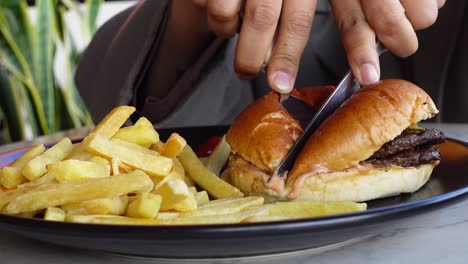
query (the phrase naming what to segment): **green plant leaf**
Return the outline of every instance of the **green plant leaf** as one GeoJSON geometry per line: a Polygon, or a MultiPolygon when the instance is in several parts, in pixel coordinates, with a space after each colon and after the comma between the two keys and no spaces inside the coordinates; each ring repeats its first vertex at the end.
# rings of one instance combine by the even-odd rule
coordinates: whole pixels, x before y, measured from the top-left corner
{"type": "Polygon", "coordinates": [[[2,113],[2,129],[7,129],[12,140],[26,139],[35,136],[73,127],[93,126],[92,119],[83,102],[76,88],[73,77],[80,54],[65,21],[65,11],[77,12],[86,33],[86,40],[89,41],[96,28],[96,19],[102,0],[87,0],[84,11],[78,7],[76,0],[35,0],[37,19],[34,26],[31,24],[26,0],[0,0],[0,109],[2,113]],[[64,74],[64,78],[55,79],[54,72],[54,60],[62,60],[59,64],[62,70],[59,74],[64,74]],[[64,59],[56,55],[57,46],[64,50],[64,59]]]}
{"type": "Polygon", "coordinates": [[[55,120],[55,89],[53,75],[54,41],[54,22],[55,16],[53,8],[53,1],[47,0],[36,0],[37,15],[36,28],[34,34],[33,42],[34,74],[35,83],[42,100],[47,123],[50,132],[56,131],[55,120]]]}
{"type": "Polygon", "coordinates": [[[61,112],[68,117],[68,122],[62,118],[62,129],[73,127],[80,127],[84,125],[91,126],[93,125],[92,120],[87,118],[89,115],[80,96],[77,91],[74,81],[74,73],[76,69],[76,61],[73,53],[77,51],[70,32],[65,25],[64,30],[64,42],[57,47],[62,50],[65,55],[60,63],[62,66],[63,73],[65,76],[65,81],[61,84],[57,85],[61,92],[61,96],[57,98],[58,100],[63,99],[61,106],[62,108],[61,112]]]}
{"type": "Polygon", "coordinates": [[[8,15],[9,9],[0,8],[0,24],[2,25],[0,28],[0,45],[1,51],[3,55],[8,57],[9,62],[18,70],[25,74],[30,74],[29,66],[25,58],[18,45],[15,41],[10,30],[10,20],[16,18],[8,15]]]}
{"type": "Polygon", "coordinates": [[[61,4],[61,1],[56,2],[58,3],[54,3],[55,7],[54,9],[55,13],[55,20],[54,22],[55,26],[54,28],[59,40],[63,42],[64,36],[64,28],[65,24],[64,19],[64,14],[65,12],[60,11],[62,10],[66,10],[66,7],[61,4]]]}
{"type": "MultiPolygon", "coordinates": [[[[32,135],[29,133],[18,131],[19,125],[24,123],[24,119],[33,122],[29,125],[25,124],[26,128],[30,128],[34,135],[40,134],[37,130],[37,122],[36,118],[39,118],[44,129],[42,130],[47,132],[47,127],[41,101],[32,81],[31,72],[24,56],[13,36],[10,29],[10,25],[14,25],[17,29],[14,29],[17,35],[16,30],[18,30],[20,22],[14,21],[15,18],[24,19],[20,17],[12,17],[10,13],[7,20],[6,12],[10,10],[2,8],[0,11],[0,21],[4,22],[0,28],[0,74],[3,81],[2,89],[6,89],[2,95],[3,101],[2,106],[6,121],[8,121],[9,127],[16,133],[10,133],[12,139],[18,140],[17,134],[23,137],[32,135]],[[31,114],[26,115],[27,118],[21,118],[25,116],[11,114],[17,112],[16,108],[18,107],[24,111],[31,114]],[[35,103],[36,109],[32,110],[31,98],[35,103]],[[18,116],[18,120],[11,119],[12,116],[18,116]],[[13,96],[10,102],[8,95],[13,96]],[[24,90],[26,86],[28,91],[24,90]]],[[[17,37],[23,40],[22,45],[28,46],[27,41],[23,41],[28,37],[17,37]]],[[[17,8],[21,8],[20,2],[19,5],[13,7],[13,9],[17,8]]],[[[23,12],[19,9],[16,9],[18,13],[23,12]]],[[[27,22],[27,19],[22,20],[27,22]]]]}
{"type": "Polygon", "coordinates": [[[11,140],[16,141],[26,139],[31,139],[39,135],[39,130],[37,125],[36,116],[31,105],[27,91],[21,82],[10,73],[3,68],[0,72],[0,102],[8,127],[9,133],[11,140]]]}
{"type": "Polygon", "coordinates": [[[83,33],[86,41],[89,42],[91,39],[96,30],[97,26],[96,25],[97,18],[101,4],[102,4],[103,0],[86,0],[85,5],[86,6],[85,10],[83,23],[82,25],[83,29],[83,33]]]}
{"type": "MultiPolygon", "coordinates": [[[[11,142],[11,138],[9,134],[8,124],[3,110],[0,104],[0,145],[5,144],[9,142],[11,142]]],[[[0,87],[1,89],[1,85],[0,87]]]]}
{"type": "Polygon", "coordinates": [[[29,18],[27,1],[23,0],[19,1],[14,1],[18,3],[2,9],[2,16],[4,16],[4,22],[1,29],[7,31],[7,33],[15,43],[24,58],[25,62],[29,65],[33,64],[32,63],[32,53],[30,48],[32,43],[32,26],[29,18]]]}
{"type": "Polygon", "coordinates": [[[0,0],[0,7],[6,7],[8,8],[12,6],[19,5],[22,0],[0,0]]]}
{"type": "MultiPolygon", "coordinates": [[[[35,107],[34,110],[43,133],[47,133],[49,131],[46,130],[47,126],[45,116],[43,111],[42,104],[40,97],[34,85],[31,80],[26,78],[9,60],[8,56],[4,54],[0,45],[0,68],[5,70],[11,74],[26,87],[27,91],[28,91],[29,97],[35,107]]],[[[1,37],[0,39],[0,43],[1,45],[1,37]]]]}
{"type": "MultiPolygon", "coordinates": [[[[38,117],[41,127],[43,133],[47,133],[49,132],[44,111],[38,90],[35,86],[29,64],[24,56],[17,43],[10,32],[8,19],[6,19],[6,9],[1,8],[0,11],[0,21],[3,26],[0,27],[0,66],[8,70],[9,73],[13,74],[16,78],[22,82],[25,87],[27,87],[30,97],[34,103],[36,113],[38,117]]],[[[24,47],[30,50],[32,48],[24,47]]],[[[17,24],[17,22],[12,22],[17,24]]]]}

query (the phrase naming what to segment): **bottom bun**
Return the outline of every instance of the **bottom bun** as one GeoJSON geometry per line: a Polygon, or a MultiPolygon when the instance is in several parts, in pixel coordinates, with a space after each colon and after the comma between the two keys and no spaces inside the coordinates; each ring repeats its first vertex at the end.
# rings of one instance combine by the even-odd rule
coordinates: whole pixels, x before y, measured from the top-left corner
{"type": "Polygon", "coordinates": [[[401,193],[411,193],[416,191],[422,187],[429,179],[432,172],[437,163],[427,164],[416,167],[403,167],[393,166],[389,167],[377,166],[366,166],[362,168],[354,168],[346,170],[316,175],[306,178],[301,188],[298,188],[299,192],[294,195],[290,193],[291,190],[284,188],[284,180],[278,178],[268,182],[269,176],[249,163],[238,157],[231,157],[229,169],[225,173],[225,179],[238,188],[247,195],[259,195],[265,197],[267,201],[284,200],[288,200],[293,197],[297,200],[342,201],[349,201],[360,202],[397,195],[401,193]]]}
{"type": "Polygon", "coordinates": [[[305,180],[301,190],[296,197],[297,200],[312,200],[335,201],[349,201],[360,202],[397,195],[401,193],[411,193],[416,191],[422,187],[429,179],[432,172],[436,164],[427,164],[416,167],[400,167],[396,166],[388,167],[377,167],[367,170],[362,170],[354,169],[318,175],[309,177],[305,180]]]}

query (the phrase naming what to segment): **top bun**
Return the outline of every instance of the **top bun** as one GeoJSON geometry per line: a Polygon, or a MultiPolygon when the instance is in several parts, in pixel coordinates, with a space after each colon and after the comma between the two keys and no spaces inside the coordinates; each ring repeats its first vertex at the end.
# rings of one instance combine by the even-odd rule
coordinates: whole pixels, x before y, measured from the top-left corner
{"type": "MultiPolygon", "coordinates": [[[[234,153],[263,170],[272,173],[278,165],[284,158],[292,146],[301,134],[302,129],[299,123],[293,118],[289,114],[280,102],[280,96],[276,93],[271,92],[265,96],[260,98],[255,102],[247,107],[236,119],[231,126],[227,133],[226,138],[231,147],[233,155],[234,153]]],[[[325,86],[321,87],[305,88],[298,90],[292,90],[291,95],[302,100],[313,108],[317,110],[334,89],[333,86],[325,86]]]]}
{"type": "Polygon", "coordinates": [[[301,153],[298,157],[292,170],[287,177],[287,186],[292,187],[297,180],[301,181],[304,175],[311,175],[343,170],[358,165],[360,161],[366,160],[385,144],[399,135],[411,125],[423,120],[434,116],[438,111],[433,101],[425,91],[410,82],[399,80],[390,79],[381,81],[373,85],[362,88],[349,99],[332,115],[324,121],[307,142],[301,153]]]}

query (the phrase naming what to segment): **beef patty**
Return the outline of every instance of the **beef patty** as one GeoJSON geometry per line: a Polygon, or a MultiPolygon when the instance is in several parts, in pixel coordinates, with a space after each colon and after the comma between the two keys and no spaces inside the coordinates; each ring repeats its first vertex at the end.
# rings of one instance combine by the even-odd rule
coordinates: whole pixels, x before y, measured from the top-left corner
{"type": "Polygon", "coordinates": [[[407,129],[400,135],[393,140],[385,144],[370,158],[365,162],[381,165],[395,165],[403,167],[409,167],[418,166],[423,164],[427,164],[440,159],[440,153],[438,149],[431,146],[441,143],[445,140],[445,135],[440,131],[436,129],[417,130],[415,129],[407,129]]]}

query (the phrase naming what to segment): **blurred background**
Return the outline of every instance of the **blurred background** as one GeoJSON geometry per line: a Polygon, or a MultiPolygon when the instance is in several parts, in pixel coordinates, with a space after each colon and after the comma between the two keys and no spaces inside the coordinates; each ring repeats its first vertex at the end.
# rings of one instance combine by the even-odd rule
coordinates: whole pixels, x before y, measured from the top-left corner
{"type": "Polygon", "coordinates": [[[94,125],[76,89],[73,78],[75,70],[81,54],[88,44],[96,30],[105,22],[117,13],[132,5],[135,1],[71,0],[0,0],[0,145],[11,142],[31,139],[38,136],[74,128],[94,125]]]}

